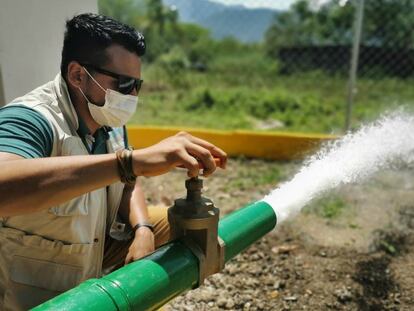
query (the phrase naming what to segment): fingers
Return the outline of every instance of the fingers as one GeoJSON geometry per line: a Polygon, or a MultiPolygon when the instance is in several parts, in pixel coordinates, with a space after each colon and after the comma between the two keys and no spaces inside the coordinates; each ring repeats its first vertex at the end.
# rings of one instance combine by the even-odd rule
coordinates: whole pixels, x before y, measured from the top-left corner
{"type": "Polygon", "coordinates": [[[220,159],[220,163],[219,167],[223,169],[225,169],[227,162],[227,155],[223,150],[212,144],[200,138],[193,136],[192,135],[185,132],[181,132],[176,135],[179,136],[184,137],[188,140],[194,144],[198,145],[206,149],[210,152],[212,156],[220,159]]]}
{"type": "Polygon", "coordinates": [[[147,246],[147,248],[139,249],[135,247],[135,248],[130,249],[125,259],[124,264],[125,265],[126,265],[132,262],[140,259],[148,255],[154,251],[155,249],[154,242],[153,240],[151,241],[145,241],[150,243],[150,246],[147,246]]]}
{"type": "Polygon", "coordinates": [[[154,176],[163,174],[178,166],[184,166],[188,171],[188,176],[193,177],[198,176],[200,168],[198,160],[201,161],[203,169],[203,175],[208,176],[214,172],[216,168],[216,163],[214,158],[219,159],[219,167],[226,168],[227,157],[226,153],[221,149],[206,141],[183,132],[173,137],[170,137],[153,146],[138,150],[133,151],[133,170],[136,176],[154,176]]]}
{"type": "Polygon", "coordinates": [[[132,257],[130,253],[128,253],[125,260],[124,265],[126,265],[130,263],[131,261],[132,263],[132,257]]]}
{"type": "Polygon", "coordinates": [[[142,258],[143,257],[151,252],[151,251],[147,250],[149,251],[143,251],[135,252],[135,253],[130,251],[127,255],[124,264],[126,265],[132,262],[142,258]]]}
{"type": "MultiPolygon", "coordinates": [[[[192,143],[190,143],[187,147],[188,152],[193,156],[194,156],[202,162],[204,168],[203,171],[203,175],[207,177],[208,176],[212,174],[216,169],[216,164],[214,160],[213,156],[209,150],[196,144],[192,143]]],[[[198,169],[200,169],[198,164],[197,162],[198,169]]]]}
{"type": "Polygon", "coordinates": [[[190,177],[194,177],[198,176],[199,172],[199,166],[198,162],[194,157],[189,154],[184,150],[181,150],[178,155],[180,159],[180,161],[184,167],[188,170],[187,175],[190,177]]]}

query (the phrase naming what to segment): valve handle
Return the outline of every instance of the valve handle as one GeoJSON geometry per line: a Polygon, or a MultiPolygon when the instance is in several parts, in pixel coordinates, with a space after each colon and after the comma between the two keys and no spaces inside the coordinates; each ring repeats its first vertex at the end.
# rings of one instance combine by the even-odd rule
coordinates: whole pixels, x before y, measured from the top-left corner
{"type": "MultiPolygon", "coordinates": [[[[221,163],[221,159],[219,158],[214,157],[214,161],[216,166],[220,166],[221,163]]],[[[205,168],[202,162],[198,159],[197,159],[199,166],[200,169],[204,169],[205,168]]],[[[182,165],[179,165],[176,167],[181,168],[186,168],[182,165]]]]}

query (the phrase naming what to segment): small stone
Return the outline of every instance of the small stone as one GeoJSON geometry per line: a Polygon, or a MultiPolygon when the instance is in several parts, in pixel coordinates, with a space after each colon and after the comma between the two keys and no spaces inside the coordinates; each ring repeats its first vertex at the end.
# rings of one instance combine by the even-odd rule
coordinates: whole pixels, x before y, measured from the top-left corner
{"type": "Polygon", "coordinates": [[[279,296],[279,292],[276,290],[273,291],[268,294],[268,295],[270,299],[274,299],[278,297],[279,296]]]}
{"type": "Polygon", "coordinates": [[[259,266],[254,266],[252,267],[247,271],[251,274],[255,276],[260,276],[262,273],[262,268],[259,266]]]}
{"type": "Polygon", "coordinates": [[[249,301],[253,300],[252,296],[249,294],[247,294],[243,296],[244,300],[249,301]]]}
{"type": "Polygon", "coordinates": [[[208,291],[200,291],[200,292],[196,294],[198,295],[194,295],[193,299],[200,302],[208,302],[214,300],[214,292],[208,291]]]}
{"type": "Polygon", "coordinates": [[[292,251],[298,248],[298,245],[282,245],[278,246],[272,247],[271,251],[276,254],[288,254],[292,251]]]}
{"type": "Polygon", "coordinates": [[[295,296],[286,296],[288,297],[284,297],[285,302],[286,301],[290,301],[295,302],[297,301],[297,297],[295,296]]]}
{"type": "Polygon", "coordinates": [[[239,272],[239,268],[235,265],[232,265],[228,267],[227,270],[230,275],[234,275],[238,273],[239,272]]]}
{"type": "Polygon", "coordinates": [[[251,306],[251,303],[247,302],[248,303],[245,303],[243,307],[243,311],[249,311],[251,306]]]}
{"type": "Polygon", "coordinates": [[[401,303],[400,299],[398,298],[400,298],[400,294],[398,293],[397,292],[394,296],[394,303],[399,304],[401,303]]]}
{"type": "Polygon", "coordinates": [[[227,302],[227,300],[223,297],[219,297],[217,301],[217,305],[220,307],[222,307],[226,306],[227,302]]]}
{"type": "Polygon", "coordinates": [[[225,308],[230,309],[232,309],[235,305],[234,301],[231,299],[229,299],[226,304],[225,307],[225,308]]]}
{"type": "Polygon", "coordinates": [[[346,303],[352,300],[353,296],[352,294],[347,288],[343,287],[343,288],[335,290],[334,294],[338,300],[339,301],[342,303],[346,303]]]}

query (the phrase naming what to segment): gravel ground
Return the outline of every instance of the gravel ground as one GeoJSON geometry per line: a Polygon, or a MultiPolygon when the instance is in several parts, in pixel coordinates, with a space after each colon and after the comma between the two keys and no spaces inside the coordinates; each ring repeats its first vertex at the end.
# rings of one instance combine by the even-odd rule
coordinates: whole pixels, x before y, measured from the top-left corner
{"type": "MultiPolygon", "coordinates": [[[[273,231],[228,263],[222,273],[209,277],[203,286],[177,297],[165,306],[164,310],[395,310],[414,310],[414,169],[407,168],[394,172],[383,172],[362,186],[352,185],[340,189],[335,195],[345,204],[334,217],[321,214],[317,206],[325,204],[323,199],[306,208],[300,215],[280,225],[273,231]]],[[[283,163],[241,159],[231,159],[227,170],[219,172],[205,181],[205,196],[211,197],[223,215],[261,198],[277,185],[278,181],[289,179],[299,167],[300,163],[283,163]]],[[[185,195],[184,182],[186,178],[184,172],[178,170],[168,175],[142,180],[150,201],[171,204],[175,198],[185,195]]]]}

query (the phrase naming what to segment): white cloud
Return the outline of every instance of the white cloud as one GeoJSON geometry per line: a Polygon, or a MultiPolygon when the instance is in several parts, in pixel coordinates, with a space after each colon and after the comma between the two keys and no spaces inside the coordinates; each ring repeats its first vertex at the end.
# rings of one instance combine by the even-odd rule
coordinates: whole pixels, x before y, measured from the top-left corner
{"type": "Polygon", "coordinates": [[[251,8],[269,8],[281,10],[285,10],[289,8],[290,5],[296,1],[297,0],[211,0],[213,1],[222,3],[230,5],[242,5],[251,8]]]}
{"type": "MultiPolygon", "coordinates": [[[[288,10],[291,5],[298,0],[212,0],[210,1],[218,2],[229,5],[242,5],[249,8],[268,8],[280,10],[288,10]]],[[[315,8],[315,9],[319,8],[323,4],[328,2],[331,0],[309,0],[311,7],[315,8]]],[[[345,3],[349,0],[342,0],[341,3],[345,3]]]]}

